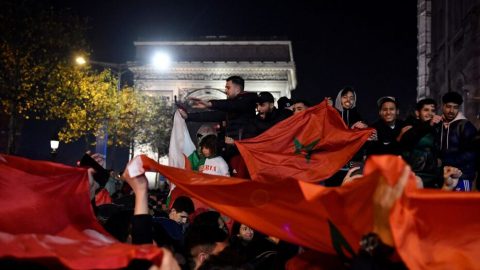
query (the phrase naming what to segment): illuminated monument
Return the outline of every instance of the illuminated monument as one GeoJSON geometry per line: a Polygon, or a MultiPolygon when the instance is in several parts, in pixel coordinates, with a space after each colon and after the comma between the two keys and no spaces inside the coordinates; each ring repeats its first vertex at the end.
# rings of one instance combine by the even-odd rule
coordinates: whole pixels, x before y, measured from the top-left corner
{"type": "Polygon", "coordinates": [[[242,76],[245,80],[245,90],[254,92],[267,91],[271,92],[276,99],[282,96],[290,97],[297,84],[295,66],[292,51],[291,41],[268,40],[242,41],[228,40],[224,37],[208,37],[200,41],[138,41],[134,43],[136,50],[136,60],[137,66],[129,68],[134,74],[135,87],[143,91],[147,91],[154,95],[159,95],[170,101],[176,99],[182,101],[189,96],[205,99],[221,99],[226,97],[224,93],[225,79],[233,75],[242,76]],[[156,67],[150,63],[151,56],[159,53],[167,55],[172,59],[170,63],[161,68],[156,67]],[[138,63],[146,63],[139,66],[138,63]]]}

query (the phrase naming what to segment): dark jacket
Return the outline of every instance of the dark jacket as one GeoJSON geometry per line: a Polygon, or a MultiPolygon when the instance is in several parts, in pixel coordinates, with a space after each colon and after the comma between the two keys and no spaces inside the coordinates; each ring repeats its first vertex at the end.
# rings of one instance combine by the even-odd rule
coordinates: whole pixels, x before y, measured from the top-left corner
{"type": "Polygon", "coordinates": [[[431,126],[429,122],[424,122],[418,119],[411,119],[406,122],[406,126],[410,125],[413,127],[402,135],[400,142],[400,147],[402,151],[402,156],[406,162],[410,165],[412,169],[422,180],[425,187],[440,188],[442,184],[442,173],[438,161],[440,154],[436,140],[440,127],[439,125],[431,126]]]}
{"type": "Polygon", "coordinates": [[[440,148],[443,165],[453,166],[459,168],[462,172],[462,179],[466,179],[473,181],[475,174],[475,161],[476,155],[472,145],[477,131],[473,124],[466,119],[460,111],[455,119],[448,123],[443,123],[439,137],[440,148]]]}
{"type": "Polygon", "coordinates": [[[212,104],[211,111],[193,113],[189,113],[188,116],[187,121],[200,122],[219,122],[226,121],[225,132],[225,136],[231,137],[236,140],[248,138],[255,136],[255,134],[250,134],[245,132],[245,128],[255,117],[255,112],[257,97],[256,93],[248,92],[242,92],[232,99],[218,100],[209,100],[212,104]]]}
{"type": "Polygon", "coordinates": [[[396,119],[394,127],[387,125],[383,120],[379,120],[372,125],[372,128],[376,129],[377,135],[378,140],[369,142],[367,151],[367,155],[380,155],[385,154],[400,155],[401,151],[400,146],[396,139],[400,133],[401,130],[405,125],[404,121],[396,119]]]}
{"type": "Polygon", "coordinates": [[[294,114],[293,112],[287,109],[280,110],[275,108],[273,108],[272,112],[267,113],[265,119],[262,119],[258,114],[252,122],[250,122],[246,129],[247,133],[256,136],[261,134],[283,120],[294,114]]]}

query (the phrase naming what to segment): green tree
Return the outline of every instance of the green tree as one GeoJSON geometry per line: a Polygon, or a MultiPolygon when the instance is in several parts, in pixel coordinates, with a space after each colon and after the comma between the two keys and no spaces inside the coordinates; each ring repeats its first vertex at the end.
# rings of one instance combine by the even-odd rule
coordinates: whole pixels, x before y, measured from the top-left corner
{"type": "Polygon", "coordinates": [[[51,105],[49,97],[55,96],[58,90],[66,87],[62,84],[66,82],[63,78],[72,77],[71,73],[75,71],[71,64],[71,60],[74,52],[86,51],[87,45],[84,37],[86,24],[83,20],[67,11],[60,11],[44,7],[36,1],[14,0],[5,0],[0,2],[0,100],[3,113],[9,116],[7,153],[15,153],[15,134],[19,133],[19,124],[21,120],[33,117],[37,119],[48,119],[47,110],[51,105]]]}
{"type": "Polygon", "coordinates": [[[84,137],[88,148],[90,144],[88,135],[103,136],[104,131],[108,133],[108,145],[127,147],[133,150],[134,145],[146,145],[160,156],[167,153],[172,124],[172,115],[171,106],[160,97],[147,94],[141,91],[137,91],[130,87],[124,87],[121,91],[117,91],[116,85],[117,81],[108,69],[99,74],[89,72],[79,71],[68,77],[64,77],[66,87],[58,92],[56,96],[51,98],[49,113],[52,117],[63,119],[67,122],[60,132],[59,137],[61,141],[68,143],[84,137]]]}
{"type": "Polygon", "coordinates": [[[131,155],[133,155],[133,149],[135,145],[143,145],[148,147],[160,157],[168,152],[169,141],[172,125],[172,108],[167,101],[163,100],[161,97],[140,91],[136,91],[130,88],[126,88],[119,93],[118,106],[115,118],[111,126],[114,130],[111,131],[115,134],[113,144],[120,146],[129,146],[131,150],[131,155]]]}
{"type": "Polygon", "coordinates": [[[173,115],[172,106],[160,96],[149,96],[144,96],[145,104],[149,110],[147,110],[144,121],[141,121],[138,126],[139,127],[135,139],[138,144],[143,144],[149,146],[158,156],[158,158],[168,153],[170,137],[173,123],[173,115]]]}
{"type": "Polygon", "coordinates": [[[43,97],[49,100],[50,106],[47,111],[47,115],[51,118],[64,119],[66,124],[61,130],[58,135],[60,140],[67,143],[85,137],[87,147],[91,144],[88,140],[90,134],[97,136],[103,136],[105,132],[113,133],[115,125],[113,121],[117,118],[119,93],[117,91],[117,81],[109,70],[105,70],[98,74],[88,70],[78,68],[67,76],[59,78],[62,82],[63,88],[58,89],[55,96],[43,97]]]}

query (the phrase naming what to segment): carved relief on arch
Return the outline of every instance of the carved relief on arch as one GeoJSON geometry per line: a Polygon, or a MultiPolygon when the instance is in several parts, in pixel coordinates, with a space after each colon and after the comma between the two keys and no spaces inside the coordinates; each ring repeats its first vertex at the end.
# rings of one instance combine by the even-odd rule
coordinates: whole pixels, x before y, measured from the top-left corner
{"type": "Polygon", "coordinates": [[[221,99],[226,99],[226,95],[224,91],[220,89],[214,88],[199,88],[195,89],[191,88],[193,89],[182,89],[182,92],[179,91],[180,97],[179,97],[181,102],[185,102],[190,97],[204,100],[221,99]]]}

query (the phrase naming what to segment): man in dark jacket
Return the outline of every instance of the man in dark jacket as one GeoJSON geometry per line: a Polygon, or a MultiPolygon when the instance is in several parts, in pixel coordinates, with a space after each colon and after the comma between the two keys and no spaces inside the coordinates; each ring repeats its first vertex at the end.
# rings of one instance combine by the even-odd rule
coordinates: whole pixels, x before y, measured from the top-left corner
{"type": "Polygon", "coordinates": [[[368,148],[367,155],[377,154],[375,155],[386,154],[390,154],[397,155],[401,154],[401,150],[397,141],[397,138],[404,126],[404,122],[397,118],[399,112],[396,100],[394,97],[381,97],[377,102],[380,119],[371,126],[376,130],[376,140],[370,142],[368,148]]]}
{"type": "MultiPolygon", "coordinates": [[[[187,121],[200,122],[224,122],[225,134],[225,147],[220,147],[220,155],[231,165],[230,161],[234,157],[240,155],[234,144],[234,140],[239,140],[253,137],[257,134],[248,133],[246,129],[247,125],[255,118],[255,112],[257,97],[255,93],[244,91],[244,79],[238,76],[232,76],[226,79],[225,91],[227,96],[227,100],[211,100],[207,101],[198,99],[190,99],[193,103],[192,107],[198,109],[210,109],[211,111],[192,113],[188,113],[180,109],[181,116],[187,121]]],[[[239,165],[239,169],[231,168],[231,176],[242,177],[249,177],[242,173],[239,176],[237,173],[240,169],[243,173],[244,168],[240,168],[244,165],[239,165]]]]}
{"type": "Polygon", "coordinates": [[[267,130],[279,122],[287,118],[293,114],[293,112],[287,109],[282,110],[275,108],[274,103],[274,98],[272,94],[268,92],[262,92],[258,94],[257,103],[257,114],[253,122],[251,122],[247,129],[249,134],[259,135],[267,130]]]}
{"type": "Polygon", "coordinates": [[[443,123],[439,137],[441,157],[444,166],[452,166],[460,169],[463,173],[457,185],[454,190],[459,191],[471,191],[473,182],[475,177],[475,161],[476,155],[472,145],[477,130],[470,121],[469,122],[459,110],[459,108],[463,102],[463,99],[461,95],[455,92],[447,92],[442,98],[443,123]]]}
{"type": "Polygon", "coordinates": [[[436,108],[436,102],[430,98],[426,98],[417,102],[415,109],[415,116],[407,120],[405,128],[403,128],[398,138],[402,151],[402,156],[407,163],[411,166],[416,175],[422,179],[424,187],[437,188],[441,188],[443,184],[441,173],[441,162],[439,162],[439,150],[437,146],[436,140],[442,118],[441,116],[435,114],[436,108]]]}

